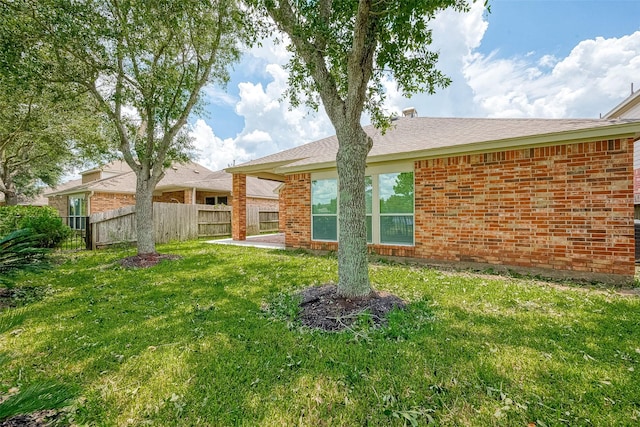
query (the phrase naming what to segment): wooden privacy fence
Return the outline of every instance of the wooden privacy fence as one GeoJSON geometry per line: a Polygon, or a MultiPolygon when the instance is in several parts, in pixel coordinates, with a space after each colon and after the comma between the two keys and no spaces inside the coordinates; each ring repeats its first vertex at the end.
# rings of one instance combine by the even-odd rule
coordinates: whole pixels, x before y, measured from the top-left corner
{"type": "MultiPolygon", "coordinates": [[[[202,237],[231,236],[231,206],[196,205],[155,202],[153,206],[155,237],[156,243],[166,243],[170,241],[179,241],[190,240],[202,237]]],[[[120,243],[135,243],[136,239],[135,212],[135,206],[127,206],[115,210],[91,215],[90,221],[92,228],[93,241],[92,248],[98,248],[120,243]]],[[[247,206],[247,233],[251,235],[269,231],[278,232],[278,211],[272,211],[260,212],[259,208],[254,206],[247,206]]]]}
{"type": "Polygon", "coordinates": [[[279,211],[258,211],[259,232],[277,232],[279,229],[279,211]]]}

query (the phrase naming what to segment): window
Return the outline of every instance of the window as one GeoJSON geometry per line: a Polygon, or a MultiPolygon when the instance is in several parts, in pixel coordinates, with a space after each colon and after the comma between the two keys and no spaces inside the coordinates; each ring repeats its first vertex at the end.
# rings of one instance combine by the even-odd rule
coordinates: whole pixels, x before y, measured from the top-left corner
{"type": "Polygon", "coordinates": [[[413,245],[414,223],[414,190],[413,173],[409,172],[402,173],[380,174],[379,179],[380,226],[380,243],[387,244],[413,245]]]}
{"type": "Polygon", "coordinates": [[[228,203],[228,197],[226,196],[214,196],[210,197],[205,197],[205,204],[208,205],[227,205],[228,203]]]}
{"type": "Polygon", "coordinates": [[[366,214],[366,222],[367,240],[368,244],[373,242],[373,180],[371,176],[365,176],[365,192],[366,214]]]}
{"type": "Polygon", "coordinates": [[[80,230],[84,230],[86,227],[86,219],[87,213],[85,196],[83,194],[81,195],[69,196],[69,227],[73,229],[80,230]]]}
{"type": "MultiPolygon", "coordinates": [[[[394,172],[392,173],[372,173],[365,178],[366,228],[368,243],[396,245],[414,245],[414,172],[394,172]]],[[[338,190],[337,179],[333,178],[312,180],[311,189],[312,217],[312,240],[331,241],[337,241],[338,235],[338,190]]],[[[389,168],[375,168],[372,172],[387,172],[389,168]]],[[[329,174],[317,174],[323,178],[329,174]]]]}
{"type": "Polygon", "coordinates": [[[337,213],[337,200],[338,192],[336,179],[312,180],[311,189],[312,217],[312,240],[333,241],[337,241],[338,226],[337,213]]]}

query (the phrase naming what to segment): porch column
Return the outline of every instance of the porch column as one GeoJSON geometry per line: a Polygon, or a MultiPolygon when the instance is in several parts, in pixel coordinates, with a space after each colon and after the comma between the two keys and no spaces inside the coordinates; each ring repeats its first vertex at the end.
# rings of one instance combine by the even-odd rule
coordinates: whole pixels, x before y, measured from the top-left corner
{"type": "Polygon", "coordinates": [[[247,228],[246,221],[246,175],[242,174],[233,174],[232,189],[232,238],[235,240],[246,240],[246,232],[247,228]]]}

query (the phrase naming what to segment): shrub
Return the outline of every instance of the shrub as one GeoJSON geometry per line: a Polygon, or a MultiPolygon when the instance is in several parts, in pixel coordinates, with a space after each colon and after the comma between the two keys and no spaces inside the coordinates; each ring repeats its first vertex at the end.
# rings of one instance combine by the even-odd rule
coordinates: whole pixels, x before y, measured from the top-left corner
{"type": "Polygon", "coordinates": [[[42,236],[36,234],[30,229],[20,229],[12,232],[0,239],[0,284],[6,285],[10,284],[10,277],[20,271],[30,271],[39,270],[48,267],[47,255],[51,250],[47,248],[37,247],[42,236]]]}
{"type": "Polygon", "coordinates": [[[63,223],[56,210],[50,207],[16,206],[2,206],[0,209],[0,236],[6,235],[16,230],[28,228],[33,230],[34,234],[39,236],[35,246],[45,248],[53,248],[59,246],[71,233],[71,229],[63,223]]]}

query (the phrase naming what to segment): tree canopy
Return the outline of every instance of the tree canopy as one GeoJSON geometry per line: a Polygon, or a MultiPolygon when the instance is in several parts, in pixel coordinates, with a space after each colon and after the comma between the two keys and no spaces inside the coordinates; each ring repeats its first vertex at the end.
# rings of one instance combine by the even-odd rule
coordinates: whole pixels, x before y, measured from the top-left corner
{"type": "Polygon", "coordinates": [[[34,41],[26,30],[26,23],[5,4],[0,2],[0,14],[3,24],[0,30],[0,190],[8,204],[16,204],[18,196],[32,196],[38,193],[44,185],[55,186],[64,172],[86,160],[99,160],[105,154],[110,131],[100,113],[86,93],[71,91],[62,84],[45,80],[33,67],[28,52],[33,50],[34,41]]]}
{"type": "Polygon", "coordinates": [[[89,92],[115,129],[118,151],[137,176],[136,196],[137,247],[140,254],[155,253],[152,210],[152,192],[172,160],[187,160],[191,147],[186,126],[190,113],[198,108],[201,88],[210,81],[227,82],[227,66],[239,58],[241,44],[251,39],[252,30],[245,22],[247,18],[234,0],[160,0],[152,2],[127,0],[20,0],[12,3],[16,13],[21,14],[39,43],[38,48],[30,51],[38,73],[48,80],[63,83],[74,90],[89,92]]]}

